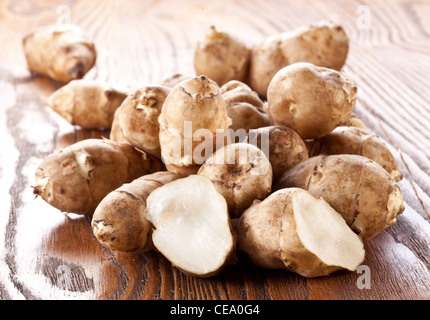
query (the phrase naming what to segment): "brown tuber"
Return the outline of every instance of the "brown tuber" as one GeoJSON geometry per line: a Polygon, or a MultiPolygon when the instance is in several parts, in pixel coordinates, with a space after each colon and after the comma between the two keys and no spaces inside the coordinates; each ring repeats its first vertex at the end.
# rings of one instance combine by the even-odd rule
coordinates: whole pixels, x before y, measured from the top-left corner
{"type": "Polygon", "coordinates": [[[316,66],[309,63],[295,63],[284,68],[278,71],[271,81],[268,91],[268,110],[275,124],[289,127],[293,129],[304,139],[319,138],[329,133],[340,124],[348,119],[355,107],[357,92],[357,88],[353,82],[344,74],[335,70],[316,66]]]}
{"type": "Polygon", "coordinates": [[[93,233],[97,240],[104,246],[113,250],[132,252],[145,252],[153,249],[151,238],[152,227],[150,222],[146,218],[146,201],[150,193],[157,188],[167,183],[176,180],[182,176],[166,171],[161,171],[151,174],[147,174],[128,183],[109,193],[100,203],[97,207],[92,218],[92,227],[93,233]]]}
{"type": "Polygon", "coordinates": [[[122,185],[143,175],[163,170],[163,165],[160,160],[154,159],[145,153],[138,151],[128,144],[115,142],[105,139],[86,139],[51,154],[44,159],[36,171],[36,181],[34,189],[35,194],[42,197],[47,203],[60,210],[66,212],[86,215],[91,217],[98,204],[109,193],[122,185]]]}
{"type": "Polygon", "coordinates": [[[213,81],[204,76],[200,76],[178,83],[170,92],[165,101],[159,117],[159,135],[161,152],[162,158],[168,170],[177,173],[185,175],[195,174],[204,160],[212,154],[216,149],[222,146],[217,146],[217,136],[226,136],[232,120],[228,117],[225,101],[219,91],[219,86],[213,81]]]}
{"type": "Polygon", "coordinates": [[[340,154],[342,155],[322,155],[310,158],[306,161],[300,163],[283,174],[274,187],[274,190],[292,187],[301,188],[307,190],[316,197],[325,199],[334,209],[342,215],[348,225],[364,240],[369,240],[396,222],[396,217],[405,210],[404,201],[399,187],[389,173],[373,160],[357,155],[340,154]]]}
{"type": "Polygon", "coordinates": [[[121,107],[120,105],[115,112],[110,131],[109,135],[109,139],[115,142],[128,143],[127,139],[125,137],[119,124],[119,111],[121,107]]]}
{"type": "Polygon", "coordinates": [[[80,80],[74,80],[57,90],[48,97],[47,104],[56,112],[71,124],[79,126],[86,129],[110,129],[117,109],[127,97],[127,93],[123,90],[115,87],[107,83],[91,80],[82,79],[80,80]]]}
{"type": "Polygon", "coordinates": [[[197,75],[204,75],[215,81],[220,86],[231,80],[245,81],[247,74],[250,49],[243,43],[231,35],[225,32],[218,32],[215,27],[211,26],[204,39],[198,42],[195,50],[194,59],[194,67],[197,75]]]}
{"type": "Polygon", "coordinates": [[[62,83],[67,83],[72,80],[81,79],[94,65],[96,61],[96,53],[95,46],[91,39],[84,33],[82,29],[75,25],[56,24],[39,28],[33,32],[25,36],[23,40],[23,47],[28,70],[51,78],[62,83]]]}
{"type": "Polygon", "coordinates": [[[397,182],[402,179],[402,175],[392,154],[384,142],[376,135],[360,128],[354,127],[340,126],[324,137],[314,140],[308,144],[310,158],[321,154],[333,155],[338,154],[354,154],[363,156],[373,160],[383,167],[393,178],[397,182]]]}
{"type": "Polygon", "coordinates": [[[159,126],[158,119],[165,100],[170,92],[170,88],[158,85],[149,85],[135,91],[129,95],[122,104],[118,114],[118,123],[121,130],[122,134],[129,143],[137,148],[146,152],[157,158],[161,158],[161,154],[159,138],[159,126]]]}
{"type": "Polygon", "coordinates": [[[340,71],[345,63],[348,51],[349,43],[349,39],[341,26],[331,22],[321,22],[314,25],[300,27],[292,31],[274,35],[268,38],[262,43],[254,47],[251,52],[250,60],[248,85],[263,97],[266,97],[269,84],[274,75],[281,69],[294,63],[301,62],[307,62],[315,65],[340,71]]]}
{"type": "Polygon", "coordinates": [[[359,128],[366,131],[370,133],[371,131],[366,125],[356,114],[352,113],[348,119],[340,124],[339,126],[343,126],[354,127],[359,128]]]}
{"type": "Polygon", "coordinates": [[[194,77],[194,76],[189,75],[180,73],[176,73],[172,75],[166,78],[165,78],[158,83],[162,86],[164,86],[170,88],[172,88],[177,84],[183,81],[188,80],[194,77]]]}
{"type": "Polygon", "coordinates": [[[260,98],[257,93],[244,83],[236,80],[231,80],[223,85],[220,90],[226,104],[228,115],[232,120],[232,124],[230,128],[234,131],[242,129],[248,132],[249,130],[272,125],[273,122],[270,116],[264,109],[264,103],[260,98]]]}
{"type": "Polygon", "coordinates": [[[313,197],[308,191],[297,188],[285,188],[275,192],[262,201],[256,201],[241,217],[236,225],[238,240],[238,249],[246,253],[255,264],[261,267],[273,269],[287,269],[308,278],[324,276],[341,269],[353,271],[364,261],[365,253],[362,240],[348,227],[341,215],[337,212],[324,200],[313,197]]]}
{"type": "Polygon", "coordinates": [[[272,169],[269,161],[265,155],[260,149],[253,145],[244,143],[234,143],[218,149],[211,157],[206,160],[199,170],[197,174],[204,176],[212,181],[217,191],[226,199],[229,211],[230,217],[235,218],[239,217],[245,209],[249,207],[255,199],[263,199],[270,193],[272,185],[272,169]]]}
{"type": "Polygon", "coordinates": [[[276,182],[283,173],[293,167],[297,164],[308,159],[308,153],[305,142],[303,140],[293,129],[283,126],[268,126],[250,130],[246,138],[243,142],[254,144],[264,152],[271,163],[273,174],[273,182],[276,182]]]}

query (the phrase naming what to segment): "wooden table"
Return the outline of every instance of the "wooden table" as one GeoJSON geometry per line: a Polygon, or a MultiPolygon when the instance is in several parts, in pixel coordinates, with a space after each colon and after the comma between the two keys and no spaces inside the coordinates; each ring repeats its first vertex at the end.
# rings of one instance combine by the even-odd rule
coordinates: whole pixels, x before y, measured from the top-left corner
{"type": "Polygon", "coordinates": [[[59,1],[2,0],[0,4],[0,131],[1,142],[0,163],[0,299],[290,299],[430,299],[430,129],[429,71],[430,67],[430,2],[418,1],[231,1],[59,1]],[[327,277],[307,279],[285,271],[258,269],[242,256],[238,264],[227,266],[218,277],[201,279],[183,275],[158,253],[140,254],[116,253],[100,246],[92,234],[88,220],[80,216],[62,213],[46,204],[41,198],[35,199],[32,193],[35,169],[43,158],[53,151],[84,138],[107,136],[107,132],[90,131],[72,127],[45,105],[45,98],[60,86],[47,78],[31,76],[26,69],[21,43],[23,35],[39,25],[69,21],[83,27],[95,40],[98,51],[97,65],[85,77],[109,81],[115,84],[137,87],[160,80],[177,72],[193,75],[193,46],[211,24],[233,33],[250,45],[256,44],[269,35],[292,29],[303,24],[308,24],[325,19],[341,22],[350,37],[350,50],[345,70],[356,82],[359,89],[355,113],[389,145],[404,175],[404,179],[399,183],[406,202],[406,209],[396,224],[364,244],[367,251],[364,273],[340,271],[327,277]]]}

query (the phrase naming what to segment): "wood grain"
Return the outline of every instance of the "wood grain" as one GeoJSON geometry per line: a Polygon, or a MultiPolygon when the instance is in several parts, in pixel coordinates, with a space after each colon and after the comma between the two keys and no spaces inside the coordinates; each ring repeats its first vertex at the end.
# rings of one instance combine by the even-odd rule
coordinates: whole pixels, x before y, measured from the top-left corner
{"type": "Polygon", "coordinates": [[[105,1],[16,0],[0,2],[0,132],[2,148],[0,154],[0,300],[30,299],[230,299],[241,300],[270,299],[274,300],[291,299],[430,299],[430,106],[428,90],[430,59],[430,3],[410,0],[372,1],[339,0],[321,1],[186,1],[105,1]],[[92,234],[88,219],[72,214],[64,214],[46,204],[41,198],[34,199],[31,186],[34,182],[34,172],[41,160],[52,151],[86,138],[108,136],[108,132],[83,130],[72,126],[45,106],[45,98],[61,85],[51,80],[30,74],[26,69],[21,43],[22,37],[37,26],[54,23],[66,17],[56,9],[64,5],[70,9],[70,21],[80,26],[96,41],[98,56],[96,65],[85,77],[92,79],[106,80],[118,85],[134,88],[158,81],[178,72],[186,74],[194,74],[192,61],[194,45],[211,24],[219,29],[230,31],[251,46],[270,35],[326,19],[341,23],[350,37],[350,50],[345,70],[356,82],[359,89],[356,114],[389,145],[405,177],[399,184],[408,206],[396,224],[366,243],[366,258],[363,264],[370,269],[370,288],[360,288],[361,273],[341,271],[328,277],[308,279],[280,270],[263,270],[256,267],[244,256],[239,255],[239,263],[228,265],[218,277],[203,279],[185,276],[158,253],[130,254],[114,252],[100,246],[92,234]],[[370,25],[366,28],[359,24],[361,9],[370,9],[370,25]]]}

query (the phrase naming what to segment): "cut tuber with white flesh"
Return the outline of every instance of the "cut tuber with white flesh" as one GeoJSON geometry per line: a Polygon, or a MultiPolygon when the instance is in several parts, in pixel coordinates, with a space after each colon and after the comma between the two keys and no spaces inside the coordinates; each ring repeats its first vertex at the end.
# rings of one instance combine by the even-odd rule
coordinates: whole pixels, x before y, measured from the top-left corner
{"type": "Polygon", "coordinates": [[[324,200],[313,197],[308,191],[297,188],[288,188],[277,191],[261,202],[255,202],[241,217],[237,225],[238,241],[239,249],[245,252],[256,265],[266,268],[285,269],[295,272],[305,277],[317,277],[327,275],[335,271],[342,269],[353,271],[364,261],[365,253],[362,239],[349,228],[340,214],[336,211],[324,200]]]}
{"type": "Polygon", "coordinates": [[[92,227],[93,233],[97,240],[104,246],[113,250],[131,252],[146,252],[153,249],[151,238],[151,224],[145,219],[146,204],[146,200],[150,193],[157,188],[182,176],[166,171],[160,171],[155,173],[144,175],[134,180],[130,183],[126,183],[108,194],[99,204],[96,209],[92,218],[92,227]]]}
{"type": "Polygon", "coordinates": [[[207,277],[217,274],[222,268],[233,251],[235,242],[232,233],[226,200],[218,193],[210,180],[202,176],[192,175],[166,184],[153,191],[147,199],[147,218],[154,226],[152,237],[153,244],[170,262],[185,273],[201,277],[207,277]]]}

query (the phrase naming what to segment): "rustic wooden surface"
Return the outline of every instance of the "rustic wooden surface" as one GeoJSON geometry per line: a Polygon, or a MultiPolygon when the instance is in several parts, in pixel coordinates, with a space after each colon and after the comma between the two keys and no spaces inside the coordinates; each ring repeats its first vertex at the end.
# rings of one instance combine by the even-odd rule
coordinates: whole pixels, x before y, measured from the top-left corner
{"type": "Polygon", "coordinates": [[[430,129],[430,98],[428,86],[430,79],[430,1],[231,1],[63,1],[1,0],[0,5],[0,204],[0,299],[363,299],[430,299],[430,129]],[[106,136],[106,132],[85,131],[71,126],[45,106],[45,98],[60,86],[51,80],[30,75],[26,69],[21,44],[22,36],[36,26],[67,21],[70,17],[70,22],[82,26],[95,40],[98,51],[97,65],[85,76],[135,88],[157,81],[177,72],[193,74],[192,57],[194,45],[211,24],[237,35],[250,45],[256,44],[267,36],[324,19],[340,22],[352,40],[345,70],[356,82],[359,88],[356,112],[370,128],[388,143],[405,177],[399,184],[406,201],[406,210],[399,218],[397,223],[366,244],[367,254],[364,263],[370,272],[370,288],[359,288],[361,273],[340,271],[328,277],[307,279],[285,271],[259,270],[243,257],[237,265],[229,265],[217,278],[201,279],[185,276],[157,253],[141,254],[116,253],[101,247],[92,235],[88,220],[76,215],[62,213],[31,195],[35,169],[43,158],[54,150],[81,139],[106,136]]]}

